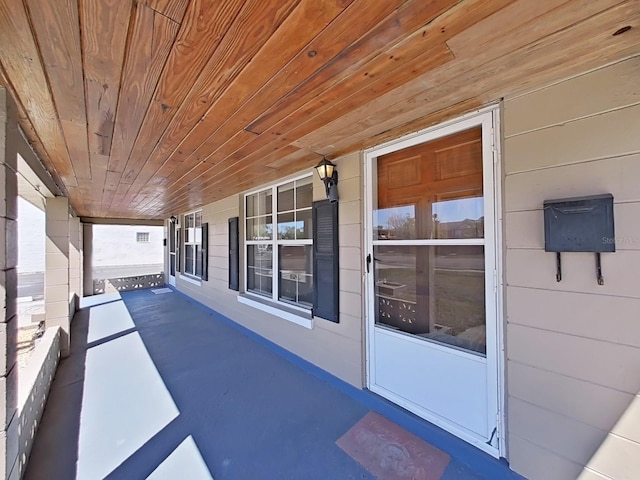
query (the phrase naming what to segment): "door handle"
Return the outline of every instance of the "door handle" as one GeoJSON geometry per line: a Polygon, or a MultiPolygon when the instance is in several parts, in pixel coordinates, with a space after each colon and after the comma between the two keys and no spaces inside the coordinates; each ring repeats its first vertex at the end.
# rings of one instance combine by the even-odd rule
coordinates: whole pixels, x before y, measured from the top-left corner
{"type": "Polygon", "coordinates": [[[366,258],[366,265],[367,273],[370,273],[370,266],[373,260],[374,261],[379,261],[379,259],[375,257],[371,257],[373,256],[370,254],[368,254],[366,258]]]}

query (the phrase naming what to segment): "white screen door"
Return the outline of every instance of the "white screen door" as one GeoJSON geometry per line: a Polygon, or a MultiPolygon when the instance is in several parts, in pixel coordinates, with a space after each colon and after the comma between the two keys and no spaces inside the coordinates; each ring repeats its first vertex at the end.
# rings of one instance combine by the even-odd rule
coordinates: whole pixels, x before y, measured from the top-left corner
{"type": "Polygon", "coordinates": [[[370,389],[459,436],[494,455],[499,456],[497,294],[496,235],[493,138],[493,114],[486,113],[367,152],[366,158],[368,206],[367,211],[368,263],[368,385],[370,389]]]}

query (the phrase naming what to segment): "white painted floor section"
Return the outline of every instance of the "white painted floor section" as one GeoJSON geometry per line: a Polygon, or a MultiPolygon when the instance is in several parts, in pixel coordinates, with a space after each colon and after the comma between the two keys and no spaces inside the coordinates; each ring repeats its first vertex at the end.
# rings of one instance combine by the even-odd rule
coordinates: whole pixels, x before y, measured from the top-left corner
{"type": "Polygon", "coordinates": [[[91,343],[125,331],[134,328],[135,325],[124,303],[120,301],[103,304],[91,309],[89,313],[89,327],[87,343],[91,343]]]}
{"type": "Polygon", "coordinates": [[[192,480],[213,480],[193,438],[189,436],[157,467],[146,480],[173,480],[182,478],[192,480]]]}
{"type": "MultiPolygon", "coordinates": [[[[80,424],[77,475],[77,479],[93,479],[104,478],[108,475],[178,416],[179,412],[151,359],[137,331],[91,348],[87,352],[80,424]]],[[[100,308],[92,308],[92,313],[100,308]]]]}

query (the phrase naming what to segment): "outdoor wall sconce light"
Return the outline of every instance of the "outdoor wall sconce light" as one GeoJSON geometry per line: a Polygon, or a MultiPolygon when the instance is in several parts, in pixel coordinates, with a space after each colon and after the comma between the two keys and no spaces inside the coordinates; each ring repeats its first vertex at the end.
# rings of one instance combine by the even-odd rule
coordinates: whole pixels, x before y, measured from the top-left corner
{"type": "Polygon", "coordinates": [[[173,214],[170,218],[170,222],[174,224],[176,223],[177,217],[174,215],[173,214]]]}
{"type": "Polygon", "coordinates": [[[335,164],[323,157],[320,163],[315,168],[320,178],[324,183],[326,192],[326,196],[329,201],[333,203],[338,201],[338,192],[337,188],[338,180],[338,173],[335,164]]]}

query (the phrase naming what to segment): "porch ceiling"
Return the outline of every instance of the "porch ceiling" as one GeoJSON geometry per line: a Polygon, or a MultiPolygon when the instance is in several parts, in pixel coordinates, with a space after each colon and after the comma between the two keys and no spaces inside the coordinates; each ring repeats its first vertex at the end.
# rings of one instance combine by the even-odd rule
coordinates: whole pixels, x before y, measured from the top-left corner
{"type": "Polygon", "coordinates": [[[330,158],[367,147],[438,122],[491,102],[640,52],[640,3],[636,0],[278,0],[0,0],[0,82],[7,87],[19,106],[21,125],[40,157],[69,196],[77,214],[90,217],[161,218],[211,202],[316,164],[323,154],[330,158]],[[627,25],[632,30],[613,35],[627,25]]]}

